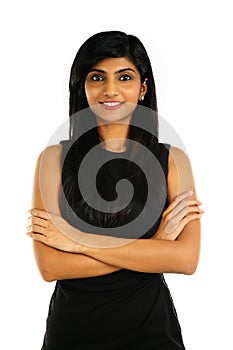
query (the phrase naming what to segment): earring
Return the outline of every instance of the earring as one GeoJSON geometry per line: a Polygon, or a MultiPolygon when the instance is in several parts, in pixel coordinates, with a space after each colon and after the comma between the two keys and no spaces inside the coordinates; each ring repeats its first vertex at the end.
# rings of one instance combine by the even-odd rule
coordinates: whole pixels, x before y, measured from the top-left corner
{"type": "Polygon", "coordinates": [[[142,102],[144,100],[144,96],[142,95],[140,99],[142,102]]]}

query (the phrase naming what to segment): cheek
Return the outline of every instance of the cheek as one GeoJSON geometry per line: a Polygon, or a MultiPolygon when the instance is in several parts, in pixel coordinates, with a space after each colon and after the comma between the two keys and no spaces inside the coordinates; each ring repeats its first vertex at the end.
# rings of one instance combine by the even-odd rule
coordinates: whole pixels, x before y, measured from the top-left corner
{"type": "Polygon", "coordinates": [[[93,104],[93,98],[91,93],[89,89],[85,87],[85,92],[87,101],[89,106],[93,104]]]}
{"type": "Polygon", "coordinates": [[[87,100],[89,100],[89,89],[86,83],[85,82],[84,88],[87,100]]]}
{"type": "Polygon", "coordinates": [[[92,87],[88,85],[90,84],[85,84],[85,92],[87,100],[89,104],[89,105],[95,103],[96,103],[98,95],[98,93],[97,89],[96,89],[92,87]]]}
{"type": "Polygon", "coordinates": [[[130,99],[131,100],[137,102],[140,94],[140,87],[137,85],[133,86],[128,90],[128,95],[130,99]]]}
{"type": "Polygon", "coordinates": [[[137,81],[133,81],[130,87],[131,90],[132,92],[133,94],[133,91],[135,96],[140,93],[141,85],[139,80],[135,80],[137,81]]]}

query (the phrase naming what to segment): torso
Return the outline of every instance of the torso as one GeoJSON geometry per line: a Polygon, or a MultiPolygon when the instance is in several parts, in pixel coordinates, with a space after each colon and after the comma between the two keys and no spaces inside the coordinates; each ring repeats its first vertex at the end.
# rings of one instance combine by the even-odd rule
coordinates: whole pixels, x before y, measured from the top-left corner
{"type": "MultiPolygon", "coordinates": [[[[169,344],[169,349],[173,350],[184,349],[181,338],[179,324],[174,311],[174,307],[165,283],[162,274],[144,273],[124,269],[102,276],[57,281],[50,305],[44,342],[42,350],[62,349],[94,349],[98,350],[121,349],[145,349],[159,347],[162,342],[169,344]]],[[[46,209],[60,215],[59,202],[59,195],[61,184],[61,167],[62,145],[56,145],[46,149],[43,156],[41,174],[44,179],[42,186],[42,191],[47,193],[45,198],[46,209]]],[[[148,234],[148,238],[153,234],[153,230],[148,234]]]]}
{"type": "MultiPolygon", "coordinates": [[[[43,153],[41,164],[40,178],[42,197],[44,204],[45,209],[49,212],[51,212],[57,215],[61,215],[59,204],[59,194],[61,187],[61,168],[62,146],[61,144],[57,144],[46,148],[43,153]]],[[[168,202],[169,204],[179,192],[178,184],[175,180],[177,171],[176,166],[174,159],[178,159],[179,157],[178,153],[176,148],[171,146],[168,158],[167,190],[168,194],[168,202]]]]}

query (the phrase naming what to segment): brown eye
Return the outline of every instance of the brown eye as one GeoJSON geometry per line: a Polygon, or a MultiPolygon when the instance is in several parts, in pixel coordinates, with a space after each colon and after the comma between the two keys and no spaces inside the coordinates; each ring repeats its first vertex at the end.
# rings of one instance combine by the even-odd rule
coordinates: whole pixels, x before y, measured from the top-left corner
{"type": "Polygon", "coordinates": [[[132,79],[130,75],[126,74],[125,74],[121,76],[120,79],[122,81],[128,81],[132,79]]]}
{"type": "Polygon", "coordinates": [[[93,75],[91,78],[91,80],[96,81],[103,81],[104,80],[103,76],[99,75],[93,75]]]}

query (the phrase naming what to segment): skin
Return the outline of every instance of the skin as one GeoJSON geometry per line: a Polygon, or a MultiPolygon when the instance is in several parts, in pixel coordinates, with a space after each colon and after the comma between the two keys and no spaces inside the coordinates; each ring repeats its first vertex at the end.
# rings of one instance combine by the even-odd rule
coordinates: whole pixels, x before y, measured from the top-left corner
{"type": "MultiPolygon", "coordinates": [[[[29,219],[28,236],[33,238],[35,257],[42,276],[47,282],[60,279],[89,277],[102,275],[114,272],[124,268],[136,271],[157,273],[168,272],[191,274],[195,272],[198,263],[200,246],[200,219],[203,212],[200,208],[201,202],[197,200],[190,162],[186,154],[178,148],[171,147],[169,155],[167,177],[169,206],[163,214],[159,228],[151,239],[140,239],[132,241],[115,238],[106,242],[106,237],[86,233],[70,226],[61,216],[58,199],[61,182],[60,173],[61,145],[55,145],[45,149],[38,158],[34,180],[31,215],[29,219]],[[75,233],[78,238],[79,244],[71,239],[75,233]],[[97,247],[106,243],[107,248],[97,247]]],[[[133,109],[142,95],[145,95],[147,90],[146,81],[142,82],[139,73],[133,63],[126,58],[110,58],[99,62],[87,76],[85,86],[85,91],[89,105],[93,110],[99,124],[99,133],[106,147],[111,150],[119,152],[124,150],[124,143],[133,109]],[[107,110],[102,107],[103,101],[118,101],[123,102],[121,107],[116,110],[107,110]]]]}
{"type": "Polygon", "coordinates": [[[128,130],[129,123],[133,112],[140,98],[146,94],[147,89],[146,80],[142,83],[139,71],[129,59],[124,57],[122,58],[109,58],[101,61],[92,67],[86,78],[85,85],[85,90],[88,103],[90,107],[96,115],[96,119],[99,126],[98,130],[101,140],[105,142],[105,147],[115,151],[120,151],[124,150],[124,145],[128,130]],[[117,101],[121,102],[121,108],[114,110],[107,110],[103,107],[103,103],[108,101],[117,101]]]}

